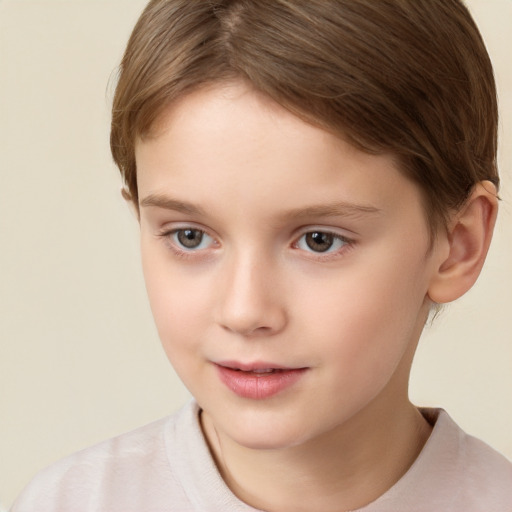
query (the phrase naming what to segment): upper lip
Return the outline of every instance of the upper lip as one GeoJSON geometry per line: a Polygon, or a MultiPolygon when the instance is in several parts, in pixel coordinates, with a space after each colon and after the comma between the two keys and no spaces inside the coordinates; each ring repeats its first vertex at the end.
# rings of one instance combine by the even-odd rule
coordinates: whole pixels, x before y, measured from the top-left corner
{"type": "Polygon", "coordinates": [[[245,363],[236,361],[222,361],[214,363],[219,366],[235,370],[239,370],[248,372],[258,370],[265,370],[269,369],[278,370],[290,370],[301,369],[298,367],[291,367],[285,366],[270,362],[261,361],[245,363]]]}

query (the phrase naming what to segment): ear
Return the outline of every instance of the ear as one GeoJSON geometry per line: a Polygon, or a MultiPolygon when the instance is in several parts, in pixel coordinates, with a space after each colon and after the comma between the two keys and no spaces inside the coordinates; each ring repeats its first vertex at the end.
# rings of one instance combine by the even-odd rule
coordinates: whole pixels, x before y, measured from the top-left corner
{"type": "Polygon", "coordinates": [[[121,190],[121,195],[128,205],[131,212],[140,224],[140,215],[139,208],[129,191],[124,187],[122,187],[121,190]]]}
{"type": "Polygon", "coordinates": [[[448,248],[444,253],[432,279],[427,293],[434,303],[445,303],[450,302],[460,297],[470,289],[476,281],[481,271],[489,248],[496,219],[498,207],[497,191],[495,185],[488,181],[484,181],[477,184],[470,196],[461,209],[453,215],[452,220],[446,234],[443,235],[448,248]]]}

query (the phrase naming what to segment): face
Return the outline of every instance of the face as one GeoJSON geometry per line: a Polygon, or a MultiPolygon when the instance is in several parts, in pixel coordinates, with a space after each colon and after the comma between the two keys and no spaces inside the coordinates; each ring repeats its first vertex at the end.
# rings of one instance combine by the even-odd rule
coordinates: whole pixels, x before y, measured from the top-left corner
{"type": "Polygon", "coordinates": [[[142,259],[148,294],[159,334],[169,359],[217,431],[240,445],[256,448],[276,448],[299,445],[333,430],[346,428],[354,418],[373,410],[397,410],[407,399],[407,380],[413,352],[428,311],[428,286],[434,270],[435,251],[429,252],[429,237],[418,188],[398,171],[392,157],[365,154],[324,130],[309,125],[243,85],[235,84],[203,89],[186,97],[169,109],[152,138],[137,142],[137,153],[142,259]]]}

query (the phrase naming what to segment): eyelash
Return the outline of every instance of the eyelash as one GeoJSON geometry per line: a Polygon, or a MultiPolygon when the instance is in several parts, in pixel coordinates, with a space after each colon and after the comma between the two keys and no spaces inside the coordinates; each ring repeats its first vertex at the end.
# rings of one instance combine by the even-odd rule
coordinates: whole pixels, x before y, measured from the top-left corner
{"type": "MultiPolygon", "coordinates": [[[[186,259],[197,258],[200,252],[204,251],[204,249],[189,249],[179,246],[177,242],[173,240],[173,237],[179,233],[187,230],[200,232],[215,241],[214,237],[208,234],[206,230],[193,226],[185,226],[177,228],[164,230],[156,235],[163,240],[165,246],[173,252],[175,256],[181,259],[186,259]]],[[[200,255],[204,258],[204,254],[200,255]]]]}
{"type": "Polygon", "coordinates": [[[312,228],[302,233],[295,243],[294,241],[293,247],[299,250],[303,250],[310,255],[319,260],[326,261],[341,257],[343,255],[354,246],[355,241],[333,231],[327,229],[317,228],[319,229],[312,228]],[[331,251],[331,247],[324,251],[316,251],[312,250],[302,249],[299,245],[302,239],[305,239],[308,235],[312,235],[314,234],[319,234],[330,237],[333,244],[337,242],[343,244],[338,248],[331,251]]]}
{"type": "MultiPolygon", "coordinates": [[[[316,259],[322,261],[327,261],[338,258],[347,251],[353,248],[355,241],[340,234],[327,229],[313,228],[305,231],[295,240],[291,246],[294,249],[303,251],[311,255],[316,259]],[[315,233],[326,235],[332,237],[334,243],[336,240],[344,245],[332,252],[329,247],[325,252],[302,249],[299,246],[300,241],[309,235],[315,233]]],[[[205,249],[196,249],[194,248],[188,249],[179,246],[179,242],[172,239],[179,233],[189,230],[199,232],[209,237],[216,243],[214,237],[208,234],[206,230],[193,226],[185,226],[168,230],[164,230],[156,235],[162,239],[167,247],[180,259],[205,258],[205,249]]]]}

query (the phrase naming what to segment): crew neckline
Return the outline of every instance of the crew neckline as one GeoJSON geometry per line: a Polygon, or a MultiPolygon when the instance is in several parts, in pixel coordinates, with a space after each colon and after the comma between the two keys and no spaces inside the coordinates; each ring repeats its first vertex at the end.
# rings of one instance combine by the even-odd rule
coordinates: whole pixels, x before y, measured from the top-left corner
{"type": "MultiPolygon", "coordinates": [[[[166,432],[166,449],[172,470],[194,508],[198,512],[206,510],[222,510],[226,512],[265,512],[254,508],[239,499],[225,483],[215,463],[200,425],[200,409],[197,403],[193,400],[178,413],[176,421],[168,424],[168,428],[174,429],[174,432],[166,432]],[[173,439],[181,442],[172,442],[173,439]]],[[[443,446],[457,446],[453,442],[458,430],[455,424],[444,410],[431,408],[419,408],[421,413],[433,428],[429,437],[416,459],[404,475],[389,489],[374,501],[351,512],[380,512],[382,505],[389,506],[405,492],[410,493],[411,487],[421,480],[426,468],[431,467],[431,463],[439,464],[439,457],[442,456],[443,468],[439,472],[439,478],[443,478],[453,461],[451,453],[443,458],[439,448],[441,437],[443,446]]],[[[427,483],[433,492],[443,482],[429,476],[427,483]]]]}

